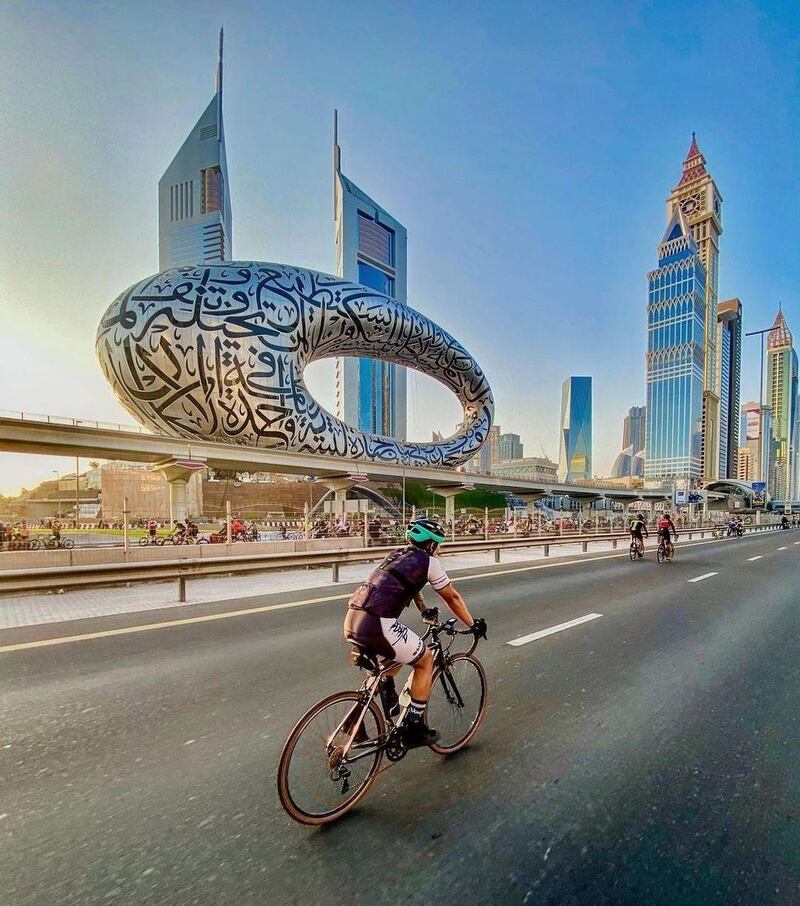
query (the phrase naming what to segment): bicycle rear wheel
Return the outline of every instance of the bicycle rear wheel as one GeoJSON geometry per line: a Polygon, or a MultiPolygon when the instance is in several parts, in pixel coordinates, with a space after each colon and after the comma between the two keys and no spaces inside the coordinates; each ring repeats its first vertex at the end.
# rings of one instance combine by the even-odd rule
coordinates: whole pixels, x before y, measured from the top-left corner
{"type": "MultiPolygon", "coordinates": [[[[336,730],[352,714],[359,715],[363,706],[358,692],[343,692],[332,695],[313,706],[300,720],[290,734],[280,756],[277,781],[281,805],[292,818],[300,823],[313,826],[326,824],[339,818],[349,810],[366,794],[381,764],[383,752],[380,748],[355,761],[342,762],[342,749],[354,727],[336,730]],[[346,779],[340,768],[343,764],[347,773],[346,779]]],[[[371,742],[384,737],[386,732],[385,719],[374,699],[364,717],[365,739],[350,748],[350,756],[366,750],[371,742]]]]}
{"type": "Polygon", "coordinates": [[[629,549],[629,553],[631,561],[635,562],[637,558],[637,550],[635,545],[631,544],[629,549]]]}
{"type": "Polygon", "coordinates": [[[467,653],[458,653],[452,656],[452,661],[446,670],[435,673],[427,712],[429,725],[439,731],[439,739],[429,747],[438,754],[452,754],[465,746],[477,732],[485,716],[487,700],[487,679],[481,662],[467,653]]]}
{"type": "Polygon", "coordinates": [[[664,562],[666,558],[666,553],[664,545],[659,545],[657,552],[657,560],[659,564],[664,562]]]}

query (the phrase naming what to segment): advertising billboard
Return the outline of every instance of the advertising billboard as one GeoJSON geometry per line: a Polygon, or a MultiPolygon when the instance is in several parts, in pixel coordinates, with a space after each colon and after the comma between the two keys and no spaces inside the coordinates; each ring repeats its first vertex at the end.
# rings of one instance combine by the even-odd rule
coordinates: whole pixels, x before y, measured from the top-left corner
{"type": "Polygon", "coordinates": [[[766,483],[764,482],[752,482],[752,492],[753,490],[752,501],[754,507],[765,507],[766,483]]]}
{"type": "Polygon", "coordinates": [[[746,441],[758,440],[760,435],[760,412],[757,410],[748,410],[746,413],[746,441]]]}

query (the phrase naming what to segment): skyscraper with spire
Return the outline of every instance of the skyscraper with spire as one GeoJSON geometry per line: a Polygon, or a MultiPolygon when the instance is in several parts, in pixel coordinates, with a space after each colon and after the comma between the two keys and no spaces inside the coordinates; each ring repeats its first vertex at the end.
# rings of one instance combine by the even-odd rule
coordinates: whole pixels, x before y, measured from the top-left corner
{"type": "Polygon", "coordinates": [[[163,270],[172,267],[232,259],[232,220],[223,121],[223,31],[220,29],[218,62],[215,93],[160,180],[158,185],[159,241],[159,269],[163,270]]]}
{"type": "Polygon", "coordinates": [[[675,205],[658,249],[658,267],[648,274],[648,338],[646,359],[647,377],[645,479],[663,482],[678,480],[696,484],[703,475],[702,443],[704,376],[706,349],[706,268],[681,205],[675,205]]]}
{"type": "MultiPolygon", "coordinates": [[[[702,368],[703,378],[701,442],[702,478],[707,481],[718,478],[720,470],[720,453],[723,439],[721,435],[720,372],[717,364],[719,239],[722,232],[722,198],[713,179],[706,169],[706,160],[700,151],[694,133],[684,162],[680,180],[672,190],[666,202],[666,213],[668,223],[677,209],[681,210],[688,223],[706,273],[703,307],[704,335],[702,368]]],[[[727,423],[732,422],[728,412],[727,423]]]]}
{"type": "MultiPolygon", "coordinates": [[[[341,172],[341,152],[338,141],[338,115],[334,111],[334,210],[337,275],[347,280],[364,285],[405,305],[407,301],[407,233],[406,228],[341,172]]],[[[406,371],[403,367],[376,359],[339,357],[336,363],[336,400],[338,417],[363,431],[404,441],[406,437],[406,371]]]]}
{"type": "Polygon", "coordinates": [[[788,500],[800,495],[800,490],[794,486],[795,457],[798,439],[795,435],[798,399],[798,356],[793,347],[793,338],[782,311],[779,310],[772,328],[767,337],[767,403],[772,411],[769,480],[769,492],[775,499],[788,500]]]}

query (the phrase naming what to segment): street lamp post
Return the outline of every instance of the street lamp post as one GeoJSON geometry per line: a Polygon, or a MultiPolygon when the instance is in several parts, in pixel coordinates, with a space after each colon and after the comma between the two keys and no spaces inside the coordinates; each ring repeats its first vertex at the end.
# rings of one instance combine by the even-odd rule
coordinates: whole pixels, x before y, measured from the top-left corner
{"type": "Polygon", "coordinates": [[[58,519],[60,519],[61,502],[60,476],[60,470],[52,470],[57,477],[57,485],[58,507],[56,517],[58,519]]]}

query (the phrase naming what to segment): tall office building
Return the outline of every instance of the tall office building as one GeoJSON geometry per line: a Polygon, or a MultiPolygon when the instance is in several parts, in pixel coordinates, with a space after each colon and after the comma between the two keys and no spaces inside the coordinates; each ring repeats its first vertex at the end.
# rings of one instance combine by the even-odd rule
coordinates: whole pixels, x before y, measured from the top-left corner
{"type": "Polygon", "coordinates": [[[702,440],[705,354],[706,270],[682,207],[675,207],[658,248],[658,267],[648,274],[648,340],[646,358],[647,378],[645,480],[663,480],[680,479],[695,483],[703,477],[702,440]]]}
{"type": "Polygon", "coordinates": [[[792,453],[794,444],[793,431],[795,425],[798,389],[798,357],[793,348],[793,339],[783,314],[780,309],[772,328],[767,337],[767,397],[772,413],[771,440],[771,455],[769,479],[769,492],[775,498],[786,500],[791,499],[795,491],[793,484],[794,463],[792,453]]]}
{"type": "Polygon", "coordinates": [[[523,445],[518,434],[507,433],[499,435],[498,448],[498,461],[507,461],[523,458],[523,445]]]}
{"type": "Polygon", "coordinates": [[[766,482],[769,471],[771,440],[771,409],[767,406],[761,406],[758,401],[742,404],[739,434],[740,440],[737,470],[737,477],[742,480],[753,482],[766,482]]]}
{"type": "Polygon", "coordinates": [[[223,66],[222,62],[223,34],[220,30],[216,92],[160,180],[158,185],[159,239],[159,269],[163,270],[171,267],[192,265],[203,262],[218,262],[232,259],[232,221],[222,111],[223,66]]]}
{"type": "MultiPolygon", "coordinates": [[[[338,141],[338,115],[334,112],[334,212],[337,264],[337,275],[347,280],[364,285],[405,305],[407,301],[407,233],[405,228],[341,172],[341,153],[338,141]]],[[[404,441],[406,437],[406,370],[402,367],[375,359],[338,358],[336,366],[336,396],[338,417],[363,431],[404,441]]]]}
{"type": "Polygon", "coordinates": [[[735,298],[719,303],[718,308],[717,337],[718,359],[718,383],[720,394],[720,423],[719,478],[736,478],[739,436],[737,421],[740,405],[742,317],[741,302],[735,298]]]}
{"type": "Polygon", "coordinates": [[[706,162],[698,147],[693,133],[690,148],[684,161],[681,178],[666,201],[668,223],[678,208],[682,211],[688,222],[706,273],[703,302],[702,375],[703,386],[701,440],[702,476],[706,481],[718,478],[720,451],[720,391],[717,364],[717,310],[719,239],[722,232],[722,198],[713,179],[706,169],[706,162]]]}
{"type": "Polygon", "coordinates": [[[629,409],[627,414],[624,419],[623,428],[622,449],[625,450],[629,447],[633,447],[633,453],[636,454],[643,451],[645,447],[646,427],[646,406],[634,406],[629,409]]]}
{"type": "Polygon", "coordinates": [[[559,469],[559,478],[567,484],[580,479],[590,479],[592,475],[592,378],[585,376],[572,376],[564,380],[562,387],[559,469]]]}

